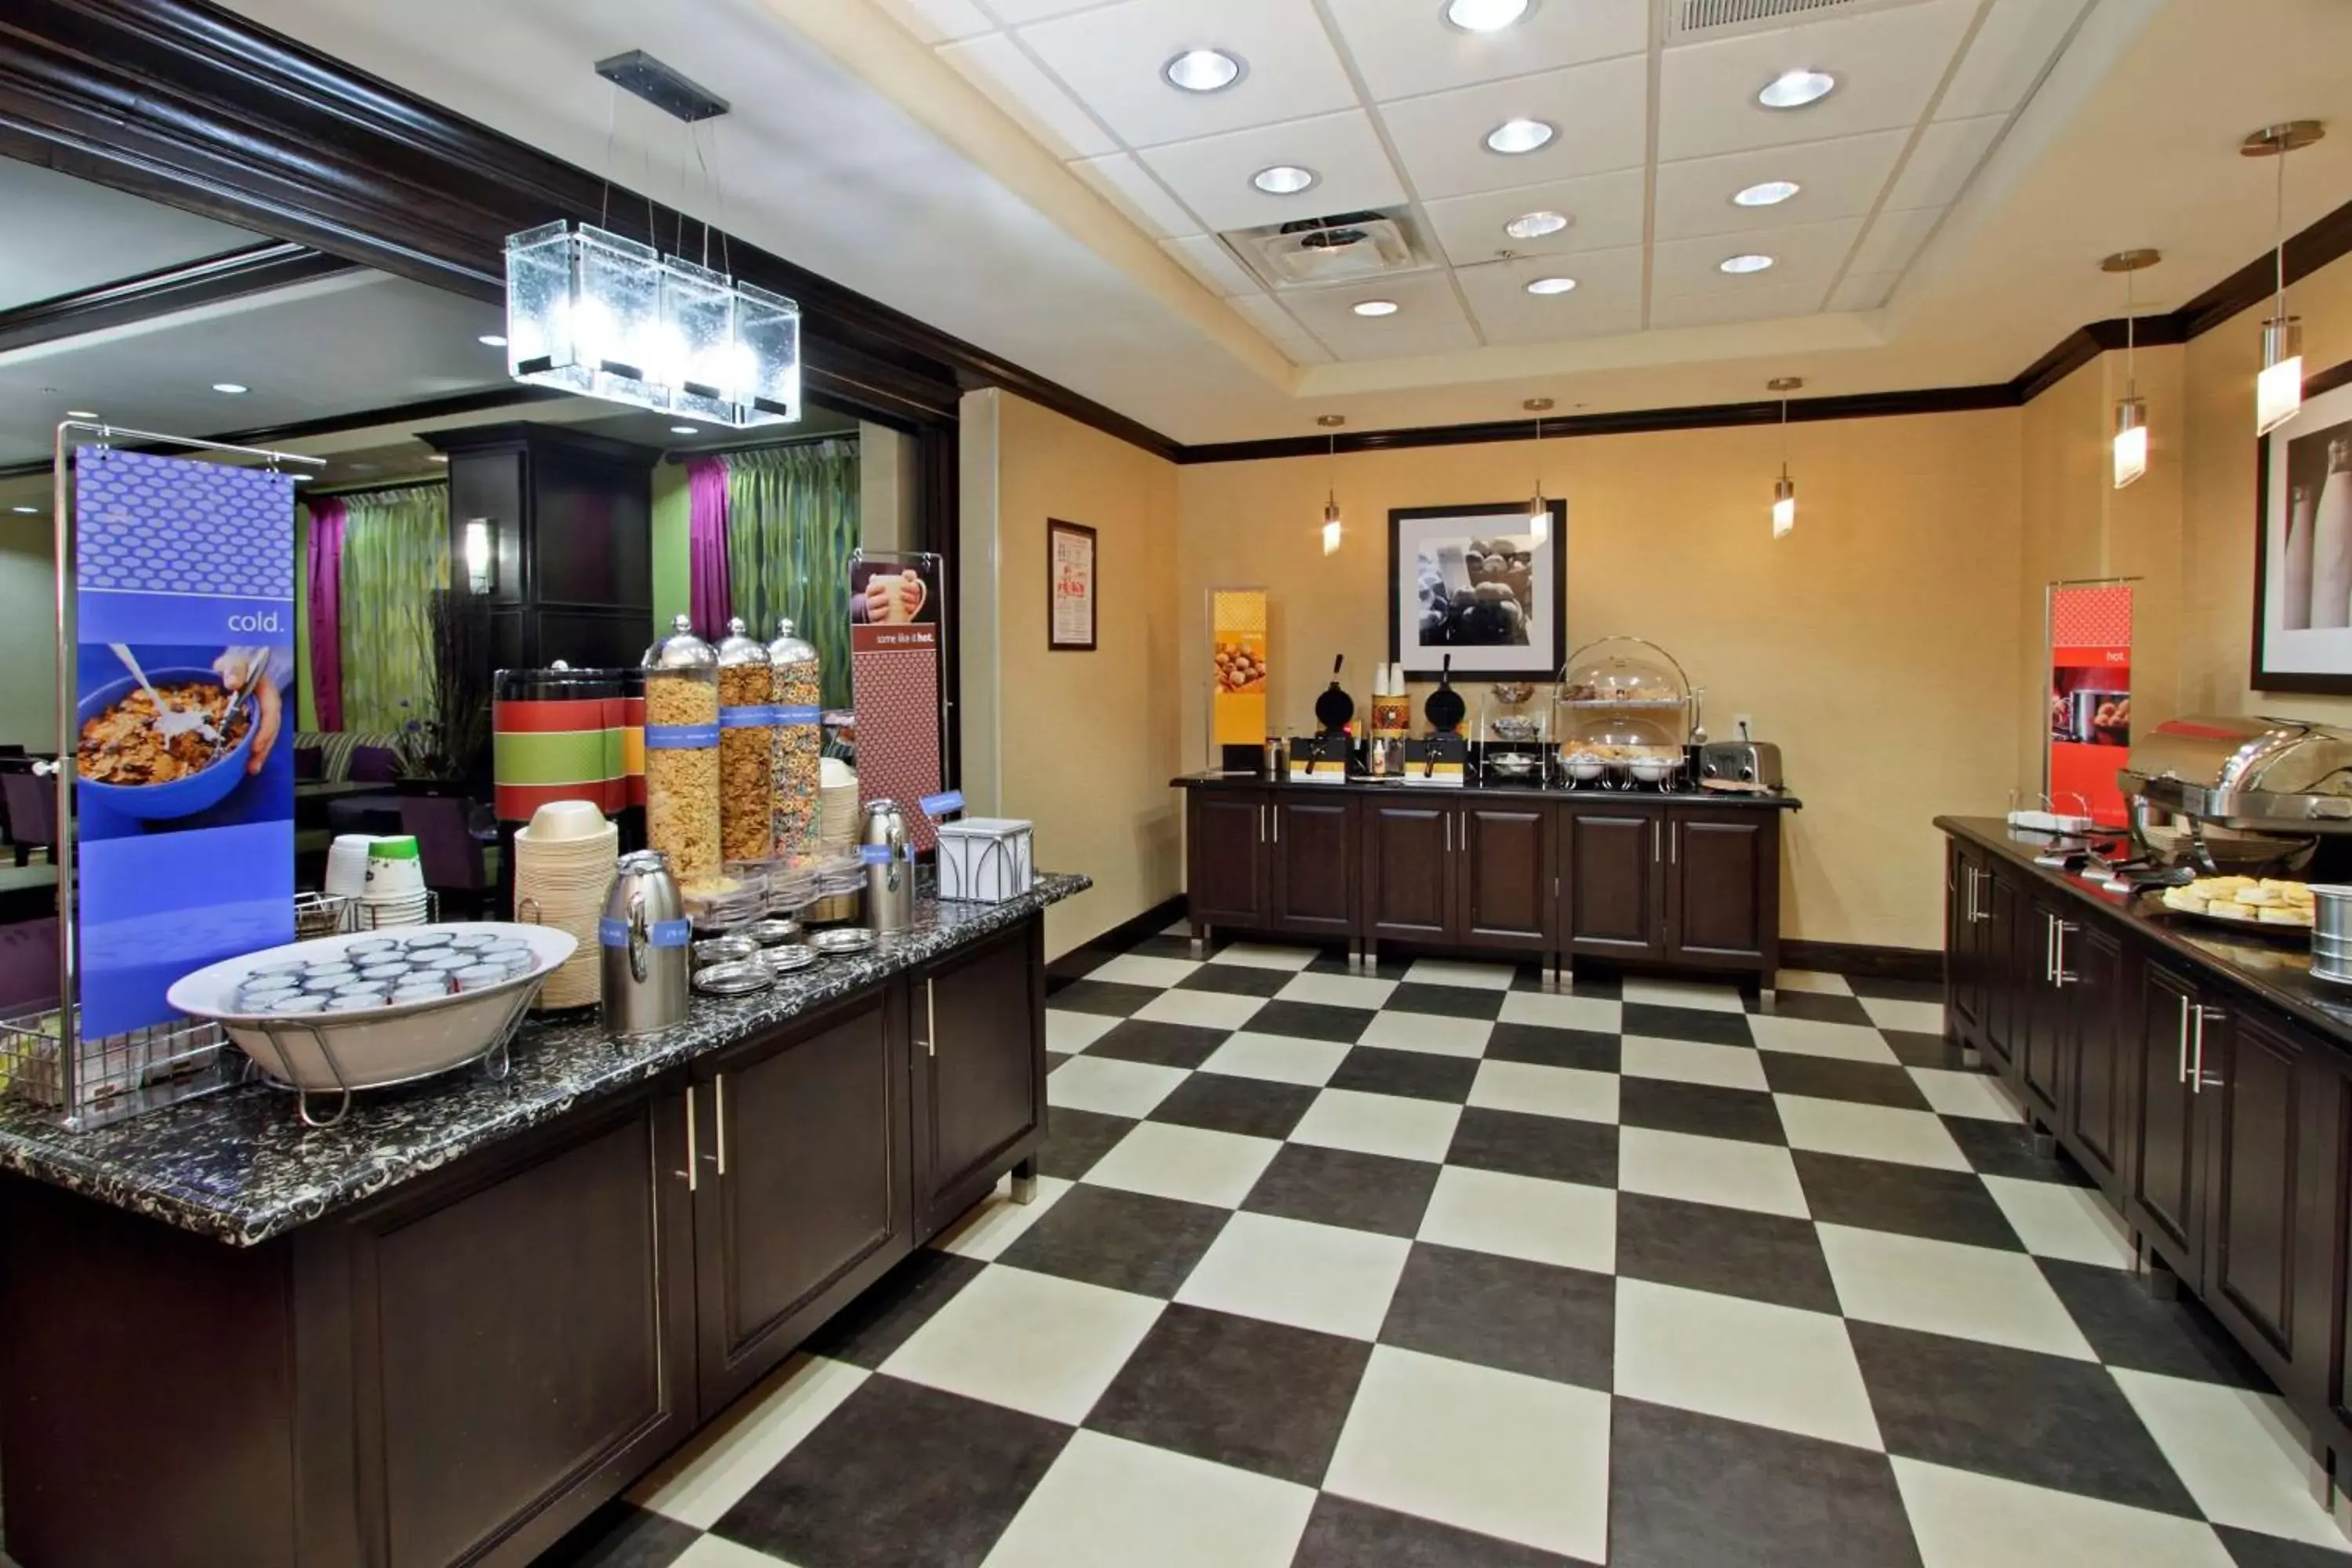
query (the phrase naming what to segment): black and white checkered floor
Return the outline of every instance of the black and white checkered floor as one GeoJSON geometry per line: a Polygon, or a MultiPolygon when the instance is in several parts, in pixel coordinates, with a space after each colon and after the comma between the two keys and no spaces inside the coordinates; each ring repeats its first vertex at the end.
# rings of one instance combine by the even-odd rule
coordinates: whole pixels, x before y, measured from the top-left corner
{"type": "Polygon", "coordinates": [[[2351,1548],[2310,1494],[2295,1423],[2199,1307],[2151,1299],[2134,1278],[2118,1219],[2066,1164],[2040,1157],[2005,1090],[1948,1053],[1930,988],[1790,973],[1768,1014],[1727,988],[1628,979],[1545,994],[1532,969],[1422,961],[1366,977],[1315,950],[1232,944],[1199,963],[1172,932],[1107,961],[1050,998],[1052,1131],[1035,1205],[992,1201],[897,1272],[714,1428],[541,1563],[603,1568],[1524,1568],[1563,1563],[1979,1568],[2057,1563],[2164,1568],[2352,1568],[2351,1548]]]}

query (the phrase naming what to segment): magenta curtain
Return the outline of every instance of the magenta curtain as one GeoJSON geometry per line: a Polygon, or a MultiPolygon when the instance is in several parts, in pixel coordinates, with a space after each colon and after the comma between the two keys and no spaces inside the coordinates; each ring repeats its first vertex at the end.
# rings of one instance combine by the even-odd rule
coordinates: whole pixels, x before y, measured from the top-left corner
{"type": "Polygon", "coordinates": [[[322,731],[339,731],[342,729],[340,578],[347,507],[340,498],[323,497],[308,503],[311,520],[309,565],[308,606],[310,626],[310,668],[318,721],[322,731]]]}
{"type": "Polygon", "coordinates": [[[731,599],[727,542],[729,481],[724,459],[701,458],[688,464],[690,512],[689,545],[690,614],[697,634],[714,642],[726,634],[731,599]]]}

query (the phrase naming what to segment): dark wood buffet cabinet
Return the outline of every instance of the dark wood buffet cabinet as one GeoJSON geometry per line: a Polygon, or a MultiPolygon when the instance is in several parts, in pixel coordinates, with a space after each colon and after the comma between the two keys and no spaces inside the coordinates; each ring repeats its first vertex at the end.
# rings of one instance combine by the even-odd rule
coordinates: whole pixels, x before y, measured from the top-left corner
{"type": "Polygon", "coordinates": [[[526,1564],[783,1360],[817,1328],[1032,1154],[1045,1130],[1042,921],[1034,918],[478,1152],[369,1201],[243,1249],[28,1181],[9,1183],[0,1310],[19,1331],[0,1352],[13,1420],[5,1441],[9,1549],[28,1568],[428,1568],[526,1564]]]}
{"type": "Polygon", "coordinates": [[[2352,1312],[2347,1312],[2347,1272],[2352,1272],[2352,1006],[2327,999],[2298,967],[2263,959],[2296,950],[2259,937],[2203,940],[2032,861],[2032,851],[1998,822],[1939,820],[1947,834],[1947,1033],[1981,1054],[2017,1090],[2037,1128],[2063,1144],[2123,1214],[2147,1264],[2194,1292],[2296,1408],[2339,1487],[2352,1486],[2352,1312]]]}
{"type": "Polygon", "coordinates": [[[1636,793],[1430,789],[1392,785],[1289,784],[1194,777],[1178,781],[1189,793],[1187,848],[1189,917],[1197,934],[1214,928],[1372,945],[1394,942],[1529,955],[1552,964],[1587,959],[1734,973],[1770,987],[1779,966],[1780,831],[1786,799],[1740,804],[1636,793]]]}

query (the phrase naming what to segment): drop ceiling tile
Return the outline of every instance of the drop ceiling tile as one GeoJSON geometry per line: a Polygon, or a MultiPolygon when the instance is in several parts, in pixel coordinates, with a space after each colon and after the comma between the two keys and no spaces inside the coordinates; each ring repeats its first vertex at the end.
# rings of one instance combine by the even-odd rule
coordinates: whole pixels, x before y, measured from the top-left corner
{"type": "Polygon", "coordinates": [[[1100,3],[1100,0],[984,0],[985,6],[1005,26],[1016,26],[1079,11],[1100,3]]]}
{"type": "Polygon", "coordinates": [[[882,7],[920,41],[930,45],[992,31],[997,25],[970,0],[881,0],[882,7]]]}
{"type": "Polygon", "coordinates": [[[1417,95],[1644,51],[1647,46],[1648,0],[1587,0],[1539,5],[1518,24],[1496,33],[1474,34],[1445,23],[1438,0],[1328,0],[1328,9],[1368,89],[1377,100],[1417,95]]]}
{"type": "Polygon", "coordinates": [[[1229,297],[1258,291],[1260,287],[1254,277],[1213,237],[1199,235],[1162,241],[1160,246],[1204,284],[1221,296],[1229,297]]]}
{"type": "Polygon", "coordinates": [[[1477,337],[1453,289],[1448,272],[1431,270],[1338,288],[1285,290],[1278,296],[1284,305],[1342,361],[1367,361],[1447,353],[1477,347],[1477,337]],[[1353,315],[1352,307],[1360,300],[1389,299],[1402,307],[1396,315],[1374,319],[1353,315]]]}
{"type": "Polygon", "coordinates": [[[1653,248],[1653,288],[1658,296],[1759,294],[1795,287],[1811,286],[1817,297],[1826,289],[1863,226],[1860,221],[1848,219],[1727,236],[1661,242],[1653,248]],[[1718,264],[1729,255],[1748,252],[1773,256],[1776,265],[1766,272],[1739,275],[1723,274],[1718,264]]]}
{"type": "Polygon", "coordinates": [[[1817,313],[1822,304],[1822,288],[1818,282],[1769,286],[1752,291],[1704,293],[1659,297],[1651,305],[1650,324],[1654,330],[1672,330],[1801,317],[1817,313]]]}
{"type": "Polygon", "coordinates": [[[1976,8],[1976,0],[1928,0],[1916,4],[1772,31],[1672,47],[1664,52],[1660,87],[1659,157],[1671,160],[1911,126],[1943,76],[1976,8]],[[1801,109],[1778,110],[1760,106],[1756,94],[1780,74],[1794,68],[1825,69],[1839,79],[1831,96],[1801,109]]]}
{"type": "Polygon", "coordinates": [[[1943,208],[1922,208],[1899,211],[1882,211],[1853,254],[1851,269],[1861,272],[1899,271],[1907,267],[1943,216],[1943,208]]]}
{"type": "Polygon", "coordinates": [[[1378,109],[1419,196],[1428,200],[1527,185],[1641,165],[1646,157],[1647,69],[1645,58],[1634,56],[1384,104],[1378,109]],[[1502,155],[1487,150],[1483,138],[1496,126],[1514,118],[1538,119],[1553,124],[1559,133],[1543,148],[1524,154],[1502,155]]]}
{"type": "Polygon", "coordinates": [[[1223,231],[1402,204],[1406,193],[1366,114],[1356,110],[1147,149],[1139,155],[1176,196],[1213,230],[1223,231]],[[1251,184],[1255,173],[1279,163],[1305,166],[1318,174],[1318,184],[1295,195],[1271,195],[1251,184]]]}
{"type": "Polygon", "coordinates": [[[1116,153],[1106,157],[1072,162],[1070,168],[1145,231],[1158,238],[1200,233],[1204,226],[1190,213],[1130,154],[1116,153]]]}
{"type": "Polygon", "coordinates": [[[1957,199],[2006,125],[2007,116],[1994,115],[1940,121],[1926,126],[1888,196],[1888,205],[1898,208],[1948,205],[1957,199]]]}
{"type": "Polygon", "coordinates": [[[1740,233],[1868,215],[1899,159],[1909,132],[1900,130],[1664,163],[1657,172],[1654,233],[1660,240],[1740,233]],[[1731,201],[1735,193],[1774,179],[1799,184],[1799,195],[1770,207],[1741,207],[1731,201]]]}
{"type": "Polygon", "coordinates": [[[1332,363],[1334,355],[1271,296],[1253,294],[1232,299],[1226,302],[1278,346],[1296,363],[1303,365],[1332,363]]]}
{"type": "Polygon", "coordinates": [[[1850,271],[1832,289],[1825,308],[1830,310],[1849,312],[1878,309],[1885,303],[1902,275],[1893,271],[1865,273],[1850,271]]]}
{"type": "Polygon", "coordinates": [[[1490,344],[1537,342],[1640,331],[1642,321],[1643,250],[1636,246],[1550,258],[1547,263],[1489,264],[1460,268],[1455,275],[1483,335],[1490,344]],[[1579,287],[1566,294],[1538,296],[1527,294],[1525,285],[1533,279],[1549,274],[1575,277],[1579,287]]]}
{"type": "Polygon", "coordinates": [[[2084,0],[1997,0],[1936,110],[1939,119],[2010,112],[2021,105],[2050,65],[2084,8],[2084,0]]]}
{"type": "Polygon", "coordinates": [[[1356,107],[1359,100],[1327,31],[1307,0],[1127,0],[1121,4],[1022,27],[1017,36],[1063,83],[1131,146],[1143,148],[1356,107]],[[1170,58],[1189,49],[1213,47],[1242,59],[1246,74],[1234,86],[1213,93],[1189,93],[1171,87],[1160,74],[1170,58]]]}
{"type": "Polygon", "coordinates": [[[1528,256],[1560,254],[1640,245],[1643,236],[1644,182],[1641,169],[1630,169],[1547,184],[1428,202],[1423,207],[1441,246],[1454,264],[1465,265],[1490,260],[1502,248],[1528,256]],[[1556,234],[1531,238],[1509,237],[1504,226],[1521,216],[1540,211],[1557,212],[1572,219],[1569,226],[1556,234]]]}
{"type": "Polygon", "coordinates": [[[992,34],[940,47],[937,52],[1042,142],[1063,158],[1097,156],[1118,151],[1118,143],[1006,36],[992,34]]]}

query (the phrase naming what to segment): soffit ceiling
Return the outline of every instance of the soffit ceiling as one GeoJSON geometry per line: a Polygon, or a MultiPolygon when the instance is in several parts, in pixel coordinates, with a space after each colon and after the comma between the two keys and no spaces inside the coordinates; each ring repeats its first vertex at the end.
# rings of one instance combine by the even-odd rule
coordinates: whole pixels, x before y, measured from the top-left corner
{"type": "Polygon", "coordinates": [[[1449,24],[1440,0],[886,0],[900,19],[1220,295],[1271,301],[1244,308],[1297,361],[1371,361],[1506,345],[1871,310],[1882,305],[2069,40],[2089,0],[1848,0],[1782,26],[1667,42],[1674,0],[1548,0],[1507,28],[1480,35],[1449,24]],[[1418,242],[1412,272],[1354,282],[1269,288],[1249,265],[1252,241],[1222,235],[1367,209],[1403,214],[1418,242]],[[1224,50],[1246,68],[1237,83],[1209,94],[1179,91],[1160,73],[1181,51],[1224,50]],[[1765,109],[1759,89],[1790,69],[1828,71],[1839,85],[1801,109],[1765,109]],[[1549,143],[1519,156],[1488,151],[1486,133],[1521,118],[1557,129],[1549,143]],[[1273,164],[1308,168],[1318,182],[1298,195],[1267,195],[1251,178],[1273,164]],[[1735,194],[1770,180],[1796,184],[1797,195],[1774,205],[1736,205],[1735,194]],[[1570,220],[1554,234],[1515,238],[1505,226],[1543,213],[1570,220]],[[1737,254],[1770,258],[1768,269],[1729,276],[1717,264],[1737,254]],[[1570,290],[1536,297],[1524,285],[1541,278],[1571,279],[1570,290]],[[1398,303],[1396,313],[1369,320],[1351,308],[1370,300],[1398,303]]]}
{"type": "Polygon", "coordinates": [[[1674,46],[1643,0],[1541,0],[1527,26],[1492,40],[1450,35],[1427,0],[677,0],[656,35],[630,0],[412,0],[394,13],[360,0],[231,0],[253,18],[591,170],[603,170],[1189,443],[1296,434],[1335,411],[1358,428],[1512,417],[1528,395],[1593,411],[1754,399],[1769,375],[1802,374],[1810,395],[2005,381],[2068,331],[2123,306],[2097,258],[2138,244],[2163,247],[2167,265],[2139,278],[2141,309],[2176,306],[2258,254],[2273,234],[2270,168],[2237,158],[2236,142],[2255,125],[2300,115],[2338,121],[2342,132],[2292,161],[2285,208],[2299,227],[2352,195],[2352,6],[2326,0],[1909,0],[1761,35],[1674,46]],[[1353,316],[1343,290],[1271,291],[1245,277],[1213,232],[1256,211],[1246,177],[1265,160],[1328,164],[1303,210],[1394,199],[1439,249],[1379,291],[1406,308],[1379,322],[1353,316]],[[646,47],[736,106],[698,138],[593,76],[595,58],[646,47]],[[1576,218],[1553,253],[1503,267],[1478,250],[1537,194],[1576,218]],[[1158,79],[1169,53],[1203,44],[1233,47],[1251,68],[1232,92],[1187,100],[1158,79]],[[1840,72],[1840,90],[1811,109],[1767,116],[1752,94],[1793,59],[1840,72]],[[1477,139],[1497,119],[1530,112],[1563,125],[1552,163],[1487,154],[1477,139]],[[1756,170],[1808,185],[1787,207],[1726,216],[1722,197],[1756,170]],[[1567,297],[1527,297],[1512,270],[1537,265],[1580,279],[1567,297]],[[1714,271],[1729,245],[1785,258],[1748,279],[1714,271]]]}

